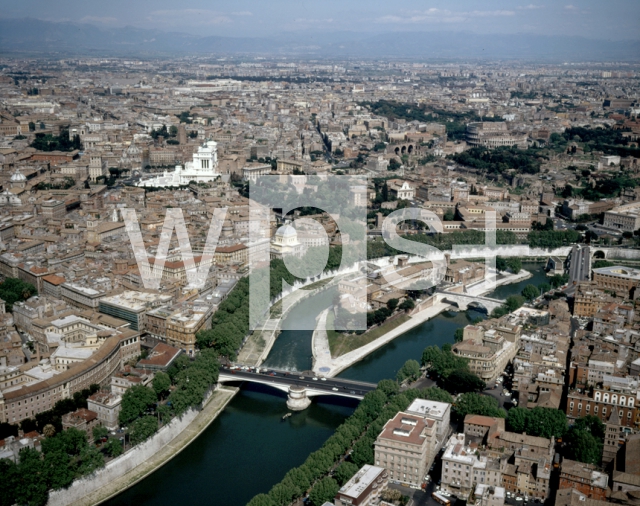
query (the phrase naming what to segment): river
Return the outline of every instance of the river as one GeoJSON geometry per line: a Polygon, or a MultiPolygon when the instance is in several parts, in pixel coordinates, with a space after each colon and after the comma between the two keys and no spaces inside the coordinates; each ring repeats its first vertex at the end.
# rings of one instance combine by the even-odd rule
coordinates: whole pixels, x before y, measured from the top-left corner
{"type": "MultiPolygon", "coordinates": [[[[222,413],[199,438],[163,467],[133,487],[106,503],[110,506],[140,505],[171,506],[178,504],[228,506],[242,506],[258,493],[267,492],[289,469],[302,463],[310,452],[317,450],[358,404],[353,401],[326,397],[316,398],[307,410],[297,413],[284,422],[280,420],[287,411],[284,393],[263,386],[245,384],[222,413]]],[[[339,375],[345,378],[373,382],[393,377],[405,361],[411,358],[419,360],[425,346],[453,343],[454,332],[482,314],[474,311],[452,312],[443,313],[405,333],[339,375]]],[[[308,322],[332,302],[333,292],[327,290],[319,300],[315,298],[302,301],[284,322],[283,329],[265,363],[268,367],[302,370],[311,368],[311,331],[289,330],[300,317],[308,322]]],[[[533,278],[498,288],[487,296],[501,298],[518,293],[528,284],[539,285],[547,280],[540,263],[523,263],[523,268],[533,273],[533,278]]]]}

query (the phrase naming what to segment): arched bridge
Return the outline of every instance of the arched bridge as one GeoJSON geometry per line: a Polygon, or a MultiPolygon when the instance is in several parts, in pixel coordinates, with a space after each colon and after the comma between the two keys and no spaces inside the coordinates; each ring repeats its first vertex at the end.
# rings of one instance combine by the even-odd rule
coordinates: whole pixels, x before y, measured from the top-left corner
{"type": "Polygon", "coordinates": [[[486,310],[490,314],[495,309],[503,305],[507,301],[487,297],[470,295],[470,294],[442,291],[437,293],[438,302],[439,301],[454,303],[462,310],[465,310],[471,308],[477,308],[486,310]]]}
{"type": "Polygon", "coordinates": [[[326,395],[351,398],[361,400],[365,394],[375,389],[377,385],[369,383],[333,378],[321,378],[312,373],[305,373],[250,367],[239,365],[224,366],[220,369],[219,382],[240,382],[247,381],[267,385],[285,392],[288,394],[287,406],[293,410],[303,410],[311,403],[310,398],[315,396],[326,395]]]}

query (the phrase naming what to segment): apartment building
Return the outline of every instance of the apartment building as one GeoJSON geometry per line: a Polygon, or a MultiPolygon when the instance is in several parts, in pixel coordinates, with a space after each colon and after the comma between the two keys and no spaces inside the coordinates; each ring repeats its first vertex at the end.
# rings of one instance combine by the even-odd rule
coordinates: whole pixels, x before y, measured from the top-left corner
{"type": "Polygon", "coordinates": [[[593,269],[593,280],[599,289],[612,291],[618,296],[634,299],[636,298],[636,288],[640,282],[640,270],[622,266],[605,267],[593,269]]]}
{"type": "Polygon", "coordinates": [[[146,315],[146,329],[149,335],[163,342],[180,349],[191,356],[195,353],[196,334],[201,330],[209,328],[214,311],[214,307],[203,301],[199,300],[194,302],[163,306],[149,311],[146,315]]]}
{"type": "Polygon", "coordinates": [[[132,291],[126,291],[120,294],[107,297],[102,297],[99,301],[98,310],[102,313],[110,315],[130,323],[132,329],[139,331],[145,330],[147,312],[157,307],[168,303],[173,298],[169,295],[157,294],[132,291]]]}
{"type": "Polygon", "coordinates": [[[60,285],[60,295],[63,301],[64,301],[71,305],[81,309],[88,309],[97,310],[101,297],[105,295],[104,291],[95,289],[88,286],[81,285],[73,282],[65,282],[60,285]]]}
{"type": "Polygon", "coordinates": [[[387,470],[381,467],[368,465],[364,465],[350,480],[341,487],[335,497],[334,506],[377,506],[380,500],[380,496],[387,487],[389,474],[387,470]]]}
{"type": "Polygon", "coordinates": [[[389,473],[389,479],[398,481],[413,486],[420,486],[424,480],[427,470],[430,466],[435,455],[436,439],[436,423],[431,420],[399,411],[395,417],[387,422],[374,444],[376,466],[384,467],[389,473]]]}
{"type": "Polygon", "coordinates": [[[596,416],[606,423],[614,410],[617,411],[619,419],[619,425],[627,427],[634,427],[636,423],[636,419],[638,415],[636,402],[637,392],[635,388],[610,390],[601,387],[594,389],[592,393],[581,393],[577,391],[570,391],[568,395],[566,413],[569,418],[575,419],[590,415],[596,416]]]}
{"type": "Polygon", "coordinates": [[[634,202],[622,206],[616,207],[604,213],[603,226],[611,229],[630,232],[634,232],[640,228],[640,202],[634,202]]]}
{"type": "Polygon", "coordinates": [[[501,325],[495,328],[485,329],[481,327],[469,325],[464,330],[462,342],[455,343],[452,348],[452,352],[457,355],[468,359],[468,363],[470,371],[486,382],[494,381],[504,370],[507,364],[516,356],[519,347],[520,333],[520,326],[510,327],[504,325],[504,333],[501,325]]]}
{"type": "Polygon", "coordinates": [[[85,360],[62,372],[37,370],[32,382],[21,383],[2,392],[0,399],[0,422],[18,423],[27,418],[33,418],[37,413],[51,409],[57,401],[71,397],[75,393],[87,388],[92,384],[107,384],[112,376],[119,370],[122,364],[122,345],[130,339],[139,337],[139,333],[126,329],[106,339],[97,351],[92,355],[90,360],[85,360]]]}
{"type": "Polygon", "coordinates": [[[450,425],[451,404],[443,402],[432,401],[425,399],[415,399],[405,411],[407,413],[413,415],[420,416],[426,419],[433,420],[436,425],[436,436],[437,440],[436,447],[436,451],[440,449],[446,441],[451,430],[450,425]]]}
{"type": "Polygon", "coordinates": [[[479,452],[476,444],[470,445],[464,434],[454,434],[448,441],[442,456],[442,466],[441,485],[443,489],[461,499],[467,498],[475,488],[476,484],[484,484],[492,486],[501,486],[502,482],[501,460],[479,452]]]}
{"type": "Polygon", "coordinates": [[[592,464],[587,464],[567,459],[564,459],[561,465],[559,489],[573,489],[577,490],[588,498],[598,500],[606,500],[608,490],[608,475],[598,470],[596,466],[592,464]]]}

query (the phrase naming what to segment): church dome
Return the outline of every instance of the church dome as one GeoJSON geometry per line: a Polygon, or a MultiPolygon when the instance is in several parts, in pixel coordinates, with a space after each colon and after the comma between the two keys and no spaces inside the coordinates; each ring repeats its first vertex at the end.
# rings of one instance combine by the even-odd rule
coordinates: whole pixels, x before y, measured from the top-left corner
{"type": "Polygon", "coordinates": [[[296,229],[289,225],[282,225],[276,232],[276,237],[281,237],[285,238],[290,237],[296,237],[297,239],[297,233],[296,229]]]}
{"type": "Polygon", "coordinates": [[[19,171],[21,170],[16,170],[10,179],[10,182],[22,182],[26,181],[26,177],[19,171]]]}
{"type": "Polygon", "coordinates": [[[133,143],[124,151],[128,154],[136,155],[140,154],[141,151],[140,150],[136,145],[137,144],[133,143]]]}

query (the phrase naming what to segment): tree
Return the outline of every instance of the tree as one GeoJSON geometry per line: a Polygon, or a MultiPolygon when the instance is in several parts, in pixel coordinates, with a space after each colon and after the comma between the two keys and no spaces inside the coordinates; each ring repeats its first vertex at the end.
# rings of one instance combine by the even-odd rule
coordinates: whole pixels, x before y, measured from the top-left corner
{"type": "Polygon", "coordinates": [[[407,379],[411,381],[415,381],[420,375],[420,364],[415,360],[409,359],[405,363],[398,372],[396,378],[400,382],[401,382],[407,379]]]}
{"type": "Polygon", "coordinates": [[[566,458],[580,462],[599,465],[602,453],[602,443],[587,430],[571,427],[564,438],[565,442],[564,451],[566,458]]]}
{"type": "Polygon", "coordinates": [[[133,445],[143,442],[154,434],[158,429],[158,422],[156,416],[145,416],[138,419],[132,424],[132,428],[130,434],[130,439],[133,445]]]}
{"type": "Polygon", "coordinates": [[[334,474],[335,479],[337,480],[340,486],[344,485],[349,479],[354,476],[359,469],[356,465],[350,462],[345,461],[337,468],[334,474]]]}
{"type": "Polygon", "coordinates": [[[382,189],[381,193],[383,202],[387,202],[389,199],[389,191],[387,183],[385,181],[382,187],[382,189]]]}
{"type": "Polygon", "coordinates": [[[551,285],[554,289],[559,287],[562,286],[567,283],[569,278],[568,274],[560,275],[561,274],[556,274],[550,278],[550,283],[551,285]]]}
{"type": "Polygon", "coordinates": [[[123,453],[123,448],[122,444],[119,440],[111,438],[104,444],[104,449],[108,456],[113,458],[117,457],[123,453]]]}
{"type": "Polygon", "coordinates": [[[394,312],[397,307],[399,303],[399,300],[396,298],[392,298],[387,301],[387,307],[390,311],[394,312]]]}
{"type": "Polygon", "coordinates": [[[454,221],[455,217],[454,211],[451,209],[447,209],[444,214],[443,216],[443,220],[446,221],[454,221]]]}
{"type": "Polygon", "coordinates": [[[441,350],[438,346],[429,346],[423,351],[422,360],[422,365],[428,367],[430,371],[443,378],[447,378],[453,371],[468,368],[467,359],[458,356],[452,353],[451,346],[444,344],[441,350]]]}
{"type": "Polygon", "coordinates": [[[483,395],[476,393],[463,393],[456,401],[453,411],[458,419],[463,419],[468,414],[474,414],[493,417],[505,418],[506,412],[500,408],[497,400],[492,397],[483,395]]]}
{"type": "Polygon", "coordinates": [[[389,379],[385,379],[378,382],[377,389],[384,393],[388,397],[397,394],[399,390],[398,384],[394,381],[389,379]]]}
{"type": "Polygon", "coordinates": [[[359,468],[366,464],[372,465],[374,462],[374,453],[372,444],[367,440],[363,438],[355,444],[351,456],[352,461],[356,464],[359,468]]]}
{"type": "Polygon", "coordinates": [[[19,455],[18,474],[20,482],[19,486],[15,490],[15,499],[18,504],[25,504],[31,506],[44,506],[48,500],[48,488],[44,478],[44,470],[40,452],[34,449],[28,448],[21,449],[19,455]]]}
{"type": "Polygon", "coordinates": [[[591,230],[587,230],[585,233],[585,241],[586,243],[590,243],[593,241],[597,241],[598,237],[598,235],[594,232],[591,230]]]}
{"type": "Polygon", "coordinates": [[[11,311],[14,303],[19,301],[23,301],[28,299],[32,296],[37,294],[37,290],[32,284],[24,282],[23,280],[16,278],[6,278],[0,285],[0,298],[6,302],[6,311],[11,311]]]}
{"type": "Polygon", "coordinates": [[[532,301],[540,295],[540,291],[539,288],[532,284],[528,284],[521,292],[522,296],[530,302],[532,301]]]}
{"type": "Polygon", "coordinates": [[[485,382],[472,373],[464,369],[460,369],[452,372],[446,379],[444,383],[444,388],[448,391],[453,393],[464,392],[482,392],[486,387],[485,382]]]}
{"type": "Polygon", "coordinates": [[[446,391],[440,388],[436,387],[427,387],[417,391],[418,397],[419,398],[452,404],[454,403],[452,396],[446,391]]]}
{"type": "Polygon", "coordinates": [[[104,455],[94,446],[86,446],[81,451],[76,464],[78,474],[82,476],[93,473],[98,469],[104,466],[104,455]]]}
{"type": "Polygon", "coordinates": [[[13,506],[16,501],[16,490],[20,484],[20,480],[18,472],[18,466],[13,462],[8,459],[0,459],[0,506],[13,506]]]}
{"type": "Polygon", "coordinates": [[[142,385],[137,385],[128,389],[123,395],[121,405],[121,410],[119,414],[119,422],[124,425],[128,424],[140,417],[146,411],[155,405],[157,400],[155,392],[151,389],[142,385]]]}
{"type": "Polygon", "coordinates": [[[313,506],[321,506],[326,502],[332,501],[339,489],[337,482],[332,477],[325,477],[315,485],[309,494],[309,500],[313,506]]]}
{"type": "Polygon", "coordinates": [[[408,298],[405,298],[402,303],[398,306],[400,310],[409,311],[415,308],[415,303],[412,299],[408,298]]]}
{"type": "Polygon", "coordinates": [[[44,426],[43,431],[43,435],[46,437],[51,437],[55,436],[56,432],[54,425],[50,424],[48,424],[44,426]]]}
{"type": "MultiPolygon", "coordinates": [[[[10,436],[18,436],[18,426],[16,425],[5,422],[0,422],[0,439],[5,439],[10,436]]],[[[28,430],[24,432],[29,432],[28,430]]]]}
{"type": "Polygon", "coordinates": [[[518,407],[512,407],[508,412],[506,421],[506,425],[508,430],[513,432],[522,433],[526,431],[528,410],[524,408],[518,407]]]}
{"type": "Polygon", "coordinates": [[[577,419],[573,427],[577,429],[589,431],[593,436],[601,441],[604,441],[605,433],[605,426],[601,420],[597,417],[593,415],[588,415],[584,417],[577,419]]]}
{"type": "Polygon", "coordinates": [[[462,328],[457,328],[454,333],[454,342],[461,342],[463,341],[464,329],[462,328]]]}
{"type": "Polygon", "coordinates": [[[95,442],[98,443],[103,437],[107,437],[109,432],[107,428],[102,426],[97,426],[93,428],[93,437],[95,442]]]}
{"type": "Polygon", "coordinates": [[[269,494],[275,504],[281,506],[288,506],[294,496],[298,490],[289,480],[283,480],[272,487],[269,494]]]}
{"type": "Polygon", "coordinates": [[[549,292],[551,289],[551,285],[547,283],[543,283],[538,286],[538,287],[541,293],[543,294],[549,292]]]}
{"type": "Polygon", "coordinates": [[[163,399],[169,391],[171,384],[171,379],[168,374],[162,372],[158,372],[155,376],[152,383],[154,391],[159,399],[163,399]]]}
{"type": "Polygon", "coordinates": [[[251,501],[246,506],[276,506],[274,502],[269,495],[265,494],[259,494],[254,496],[251,501]]]}
{"type": "Polygon", "coordinates": [[[527,434],[540,437],[549,438],[554,437],[558,438],[563,436],[567,429],[566,415],[561,411],[555,409],[540,407],[536,407],[527,412],[526,430],[527,434]]]}

